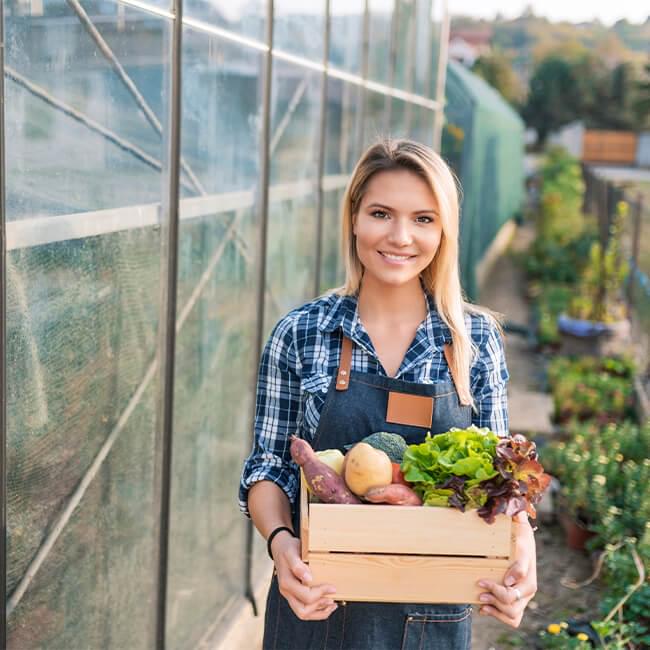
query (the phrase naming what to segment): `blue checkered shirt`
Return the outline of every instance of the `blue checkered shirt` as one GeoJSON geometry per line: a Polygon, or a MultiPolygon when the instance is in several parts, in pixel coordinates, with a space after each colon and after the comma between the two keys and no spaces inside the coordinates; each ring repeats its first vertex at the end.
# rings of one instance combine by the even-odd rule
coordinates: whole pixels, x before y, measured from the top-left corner
{"type": "MultiPolygon", "coordinates": [[[[359,319],[356,297],[331,294],[318,298],[292,311],[276,325],[263,351],[257,385],[254,446],[244,465],[239,491],[240,509],[248,515],[247,503],[248,489],[259,480],[270,480],[281,486],[293,505],[298,489],[298,469],[289,454],[289,437],[299,431],[308,441],[315,433],[331,380],[339,368],[341,331],[354,342],[351,369],[359,372],[386,375],[367,333],[359,319]]],[[[508,435],[507,386],[508,376],[502,339],[497,329],[482,316],[466,314],[466,323],[478,351],[470,369],[470,386],[478,410],[473,416],[473,423],[480,427],[487,427],[501,436],[508,435]]],[[[432,383],[451,380],[449,369],[444,357],[443,344],[452,340],[450,330],[440,318],[432,298],[427,296],[429,304],[428,316],[420,325],[395,378],[411,382],[432,383]]]]}

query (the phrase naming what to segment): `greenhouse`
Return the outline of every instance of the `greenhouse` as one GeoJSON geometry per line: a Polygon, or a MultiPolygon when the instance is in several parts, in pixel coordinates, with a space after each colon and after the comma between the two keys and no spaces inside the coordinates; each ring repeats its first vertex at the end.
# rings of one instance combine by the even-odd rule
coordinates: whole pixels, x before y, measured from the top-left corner
{"type": "Polygon", "coordinates": [[[6,644],[11,648],[191,648],[217,642],[269,569],[261,539],[237,509],[236,490],[243,459],[250,449],[255,377],[261,345],[278,316],[341,280],[338,247],[338,205],[351,168],[365,144],[381,135],[410,136],[433,145],[442,129],[446,17],[444,3],[437,0],[330,0],[304,5],[286,0],[245,2],[74,0],[33,1],[4,0],[4,44],[2,209],[4,334],[0,351],[3,369],[2,447],[7,469],[2,495],[7,532],[2,565],[7,597],[6,644]]]}

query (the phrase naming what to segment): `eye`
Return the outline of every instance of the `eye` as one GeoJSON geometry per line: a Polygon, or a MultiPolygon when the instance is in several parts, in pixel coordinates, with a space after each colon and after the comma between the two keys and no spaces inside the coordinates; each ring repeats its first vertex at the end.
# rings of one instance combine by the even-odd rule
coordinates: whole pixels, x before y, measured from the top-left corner
{"type": "Polygon", "coordinates": [[[432,223],[434,222],[434,218],[432,216],[426,215],[421,215],[416,218],[416,222],[425,224],[432,223]]]}
{"type": "Polygon", "coordinates": [[[370,213],[370,215],[378,219],[384,219],[388,217],[388,213],[383,210],[375,210],[370,213]]]}

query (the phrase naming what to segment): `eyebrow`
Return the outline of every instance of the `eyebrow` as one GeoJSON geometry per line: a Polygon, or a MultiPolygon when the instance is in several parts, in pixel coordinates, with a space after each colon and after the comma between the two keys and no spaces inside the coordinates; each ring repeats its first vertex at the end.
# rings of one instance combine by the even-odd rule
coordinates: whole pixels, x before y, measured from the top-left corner
{"type": "MultiPolygon", "coordinates": [[[[393,211],[393,208],[384,204],[372,203],[367,206],[368,209],[373,208],[380,208],[389,211],[393,211]]],[[[438,212],[434,207],[429,209],[423,209],[414,211],[412,214],[420,214],[424,213],[428,214],[432,213],[434,214],[438,214],[438,212]]]]}

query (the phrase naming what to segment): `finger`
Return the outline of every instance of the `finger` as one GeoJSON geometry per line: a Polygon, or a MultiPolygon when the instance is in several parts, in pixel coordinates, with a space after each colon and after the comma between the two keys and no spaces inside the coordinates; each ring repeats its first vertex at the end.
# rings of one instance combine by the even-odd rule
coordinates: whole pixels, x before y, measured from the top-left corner
{"type": "Polygon", "coordinates": [[[328,618],[337,608],[338,606],[335,602],[335,604],[322,610],[315,612],[310,616],[309,620],[324,620],[328,618]]]}
{"type": "Polygon", "coordinates": [[[301,561],[299,557],[297,556],[291,559],[289,563],[289,568],[293,575],[304,584],[311,585],[313,577],[309,569],[308,565],[301,561]]]}
{"type": "Polygon", "coordinates": [[[504,577],[504,585],[507,587],[511,587],[526,578],[527,571],[523,566],[521,561],[517,560],[509,567],[504,577]]]}
{"type": "Polygon", "coordinates": [[[286,597],[291,608],[298,618],[302,620],[322,620],[330,615],[337,607],[336,603],[330,601],[332,604],[326,606],[320,610],[316,609],[315,605],[307,606],[294,597],[290,595],[286,597]]]}
{"type": "Polygon", "coordinates": [[[488,605],[486,606],[482,606],[479,611],[480,615],[485,616],[491,616],[510,626],[515,628],[518,627],[521,621],[521,616],[514,618],[506,615],[499,610],[492,606],[488,605]]]}
{"type": "MultiPolygon", "coordinates": [[[[505,604],[512,604],[519,600],[524,600],[533,595],[534,593],[527,581],[519,583],[516,587],[506,587],[490,580],[482,580],[477,584],[487,590],[486,595],[491,594],[499,601],[505,604]]],[[[479,595],[483,596],[484,594],[479,595]]]]}
{"type": "Polygon", "coordinates": [[[511,603],[507,603],[500,601],[492,594],[481,594],[480,599],[482,605],[488,605],[498,610],[508,617],[515,619],[522,609],[522,601],[518,601],[511,603]]]}
{"type": "Polygon", "coordinates": [[[296,599],[300,602],[306,605],[310,605],[316,602],[325,596],[331,596],[337,591],[334,586],[327,584],[323,584],[310,587],[303,584],[292,575],[283,575],[278,577],[278,582],[280,593],[288,598],[290,596],[296,599]]]}

